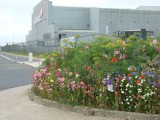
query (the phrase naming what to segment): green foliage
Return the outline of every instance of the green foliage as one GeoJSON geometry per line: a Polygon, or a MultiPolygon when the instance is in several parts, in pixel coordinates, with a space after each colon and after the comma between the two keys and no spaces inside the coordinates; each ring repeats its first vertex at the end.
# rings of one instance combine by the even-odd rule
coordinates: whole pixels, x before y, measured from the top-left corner
{"type": "Polygon", "coordinates": [[[159,64],[160,54],[159,41],[151,39],[147,41],[138,40],[135,36],[132,36],[125,41],[118,38],[114,39],[103,35],[98,37],[94,42],[90,43],[84,43],[76,44],[76,47],[68,48],[69,47],[64,48],[65,52],[61,55],[59,52],[55,52],[47,57],[43,64],[44,67],[39,69],[34,75],[33,79],[34,89],[35,92],[42,97],[61,102],[74,105],[81,105],[93,107],[112,109],[127,111],[159,113],[160,109],[160,87],[159,64]]]}

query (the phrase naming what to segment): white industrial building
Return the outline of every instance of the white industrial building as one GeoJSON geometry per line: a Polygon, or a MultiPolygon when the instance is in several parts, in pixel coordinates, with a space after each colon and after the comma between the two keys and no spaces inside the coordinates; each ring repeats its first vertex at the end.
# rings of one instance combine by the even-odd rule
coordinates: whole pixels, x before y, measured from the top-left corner
{"type": "Polygon", "coordinates": [[[73,7],[68,7],[56,6],[52,5],[52,2],[48,0],[41,0],[41,2],[36,5],[33,10],[32,19],[32,29],[28,34],[26,37],[26,42],[30,44],[33,43],[37,44],[37,40],[38,41],[40,42],[38,43],[43,45],[43,41],[44,41],[44,45],[46,44],[53,44],[58,43],[61,38],[71,37],[77,35],[75,34],[79,34],[83,36],[85,35],[98,34],[103,34],[112,35],[112,34],[117,32],[118,31],[122,31],[138,29],[145,29],[148,31],[153,31],[155,35],[159,33],[160,33],[160,7],[147,7],[142,6],[137,8],[138,9],[122,9],[100,8],[95,8],[73,7]]]}

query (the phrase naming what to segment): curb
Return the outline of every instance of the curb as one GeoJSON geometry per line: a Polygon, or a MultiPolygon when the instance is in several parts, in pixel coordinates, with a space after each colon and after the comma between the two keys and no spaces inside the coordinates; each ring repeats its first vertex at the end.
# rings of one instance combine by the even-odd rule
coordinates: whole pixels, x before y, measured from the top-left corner
{"type": "Polygon", "coordinates": [[[124,120],[160,120],[160,114],[148,114],[142,113],[128,112],[118,111],[108,110],[93,108],[86,107],[74,106],[67,105],[63,104],[53,101],[47,100],[48,99],[43,99],[39,97],[30,89],[28,93],[28,96],[30,100],[36,103],[47,107],[56,108],[63,110],[69,111],[72,112],[80,113],[86,116],[96,116],[107,117],[119,119],[124,120]]]}

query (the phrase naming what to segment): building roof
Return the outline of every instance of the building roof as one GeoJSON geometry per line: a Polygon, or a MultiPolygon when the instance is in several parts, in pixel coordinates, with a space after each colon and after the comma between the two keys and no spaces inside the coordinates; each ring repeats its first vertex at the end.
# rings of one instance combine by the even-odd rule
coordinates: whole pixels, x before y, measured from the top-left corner
{"type": "Polygon", "coordinates": [[[140,10],[149,10],[156,11],[160,11],[160,6],[139,6],[139,7],[135,9],[140,10]]]}

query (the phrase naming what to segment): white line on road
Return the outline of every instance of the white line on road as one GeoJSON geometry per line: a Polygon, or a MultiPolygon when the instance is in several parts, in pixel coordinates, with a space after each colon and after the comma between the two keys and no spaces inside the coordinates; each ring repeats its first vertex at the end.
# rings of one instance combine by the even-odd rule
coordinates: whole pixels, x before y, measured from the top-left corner
{"type": "Polygon", "coordinates": [[[0,56],[2,57],[13,62],[15,62],[15,60],[13,60],[5,56],[1,55],[0,56]]]}

